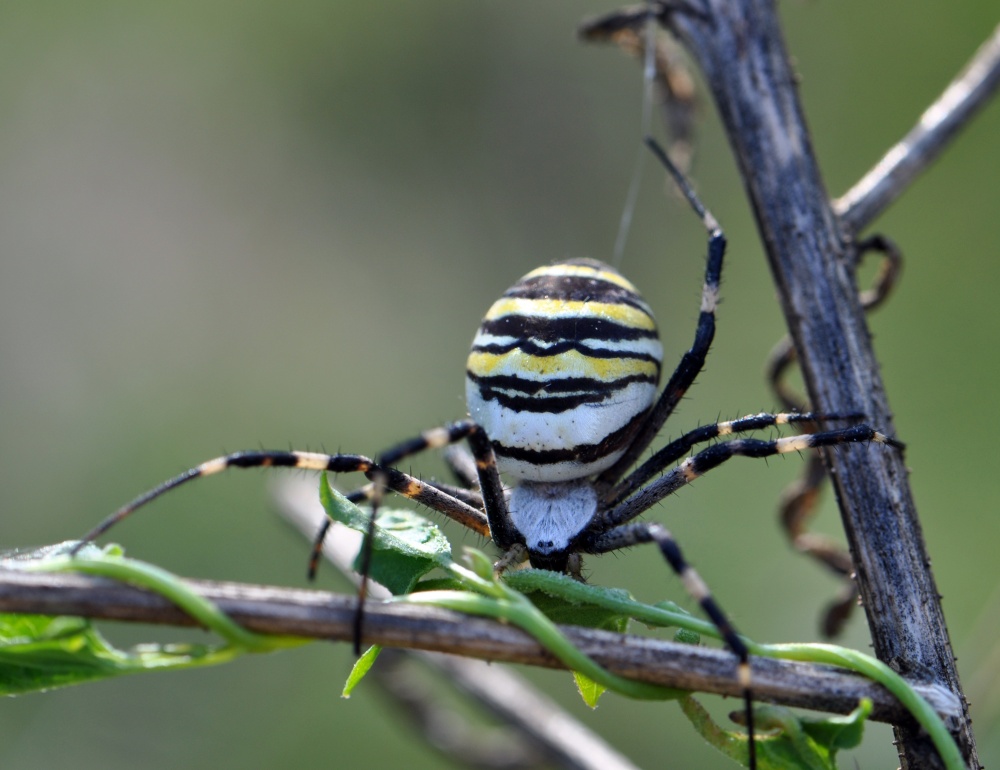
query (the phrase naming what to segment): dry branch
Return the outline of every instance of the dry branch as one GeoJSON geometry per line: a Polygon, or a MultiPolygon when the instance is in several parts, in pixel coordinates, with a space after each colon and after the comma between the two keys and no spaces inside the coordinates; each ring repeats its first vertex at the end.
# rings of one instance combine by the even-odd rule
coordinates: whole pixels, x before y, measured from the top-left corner
{"type": "MultiPolygon", "coordinates": [[[[666,18],[704,73],[740,169],[802,369],[811,402],[820,413],[864,413],[879,428],[893,433],[891,412],[850,267],[852,245],[832,207],[816,161],[774,5],[770,0],[703,0],[697,13],[675,13],[666,18]]],[[[970,767],[979,766],[970,720],[909,484],[905,462],[899,452],[876,452],[857,446],[826,453],[877,656],[907,678],[949,690],[963,705],[962,718],[949,724],[970,767]]],[[[903,768],[938,768],[942,762],[927,737],[909,725],[894,725],[903,768]]]]}
{"type": "MultiPolygon", "coordinates": [[[[563,667],[529,635],[508,625],[435,608],[394,603],[369,602],[366,606],[365,641],[383,646],[435,651],[494,661],[557,668],[563,667]]],[[[70,615],[121,621],[190,626],[195,622],[161,596],[107,579],[71,574],[54,575],[0,569],[0,612],[70,615]]],[[[738,697],[743,693],[736,677],[734,657],[728,651],[590,629],[565,626],[560,628],[576,646],[610,671],[630,678],[664,686],[738,697]]],[[[192,588],[246,628],[259,633],[289,635],[352,642],[356,597],[320,591],[204,581],[187,581],[192,588]]],[[[886,690],[863,677],[828,666],[753,658],[754,696],[759,700],[844,714],[855,708],[862,697],[874,702],[873,718],[880,721],[910,723],[910,716],[886,690]]],[[[934,704],[946,719],[955,717],[954,704],[939,699],[934,704]]]]}

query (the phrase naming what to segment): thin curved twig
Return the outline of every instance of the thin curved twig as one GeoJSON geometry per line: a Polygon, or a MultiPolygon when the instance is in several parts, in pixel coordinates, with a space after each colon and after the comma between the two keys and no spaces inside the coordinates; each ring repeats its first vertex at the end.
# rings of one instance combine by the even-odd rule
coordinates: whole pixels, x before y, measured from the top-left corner
{"type": "Polygon", "coordinates": [[[878,217],[944,150],[955,136],[988,101],[1000,85],[1000,26],[999,24],[962,71],[923,113],[915,126],[883,156],[881,160],[841,197],[834,202],[833,207],[841,222],[852,233],[858,233],[878,217]]]}

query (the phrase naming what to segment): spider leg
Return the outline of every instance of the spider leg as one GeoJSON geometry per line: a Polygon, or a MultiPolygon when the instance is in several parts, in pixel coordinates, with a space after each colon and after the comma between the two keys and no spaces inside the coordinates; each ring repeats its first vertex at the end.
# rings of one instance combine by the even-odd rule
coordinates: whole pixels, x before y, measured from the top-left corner
{"type": "Polygon", "coordinates": [[[388,449],[378,454],[379,464],[387,466],[397,465],[401,460],[429,449],[440,448],[453,444],[468,436],[475,429],[475,424],[471,420],[467,419],[443,426],[426,430],[415,437],[399,443],[388,449]]]}
{"type": "Polygon", "coordinates": [[[214,475],[230,468],[286,467],[340,473],[359,472],[364,473],[370,478],[379,471],[384,472],[386,488],[410,498],[443,514],[484,536],[490,535],[486,518],[482,512],[409,475],[392,468],[382,467],[372,459],[359,455],[318,453],[294,451],[268,451],[250,450],[215,458],[186,471],[139,496],[107,517],[83,537],[70,553],[75,554],[86,543],[95,539],[140,508],[166,493],[197,478],[214,475]]]}
{"type": "MultiPolygon", "coordinates": [[[[478,510],[483,510],[483,499],[476,491],[440,482],[430,480],[423,483],[478,510]]],[[[325,539],[334,522],[328,517],[323,519],[317,532],[313,539],[307,573],[308,581],[315,581],[325,539]]],[[[346,494],[345,497],[351,502],[357,504],[369,502],[374,494],[374,483],[369,483],[346,494]]]]}
{"type": "Polygon", "coordinates": [[[474,458],[479,479],[479,483],[492,541],[505,553],[517,544],[524,545],[523,538],[511,521],[504,490],[497,467],[495,454],[489,438],[483,430],[477,427],[468,435],[468,442],[474,458]]]}
{"type": "Polygon", "coordinates": [[[694,341],[690,349],[685,353],[656,403],[650,411],[642,427],[620,459],[598,476],[597,485],[602,489],[613,485],[635,462],[652,442],[663,425],[703,368],[707,354],[715,333],[715,315],[726,243],[724,233],[714,217],[699,200],[690,184],[654,139],[647,137],[645,142],[671,175],[692,208],[701,220],[708,233],[708,254],[699,315],[694,341]]]}
{"type": "Polygon", "coordinates": [[[456,444],[446,448],[443,454],[444,460],[457,480],[468,489],[478,489],[479,483],[478,474],[474,459],[468,449],[456,444]]]}
{"type": "Polygon", "coordinates": [[[897,440],[879,432],[862,423],[845,429],[785,437],[772,440],[748,439],[738,439],[713,445],[686,459],[654,482],[639,490],[619,504],[600,515],[604,528],[611,528],[632,520],[656,503],[734,456],[743,456],[761,458],[820,447],[851,443],[871,442],[888,445],[901,449],[905,446],[897,440]]]}
{"type": "MultiPolygon", "coordinates": [[[[359,571],[362,578],[359,582],[357,608],[353,622],[353,648],[356,656],[360,656],[364,617],[364,606],[367,595],[368,582],[374,549],[374,540],[377,516],[386,487],[401,491],[389,485],[392,474],[401,473],[390,467],[405,458],[430,448],[447,446],[466,437],[476,426],[470,419],[425,431],[418,436],[400,443],[382,453],[380,465],[373,468],[367,475],[371,481],[369,497],[371,508],[367,531],[359,555],[359,571]]],[[[314,542],[309,571],[314,574],[322,544],[329,526],[324,524],[314,542]]],[[[482,531],[483,517],[480,510],[476,510],[476,527],[463,521],[464,525],[487,536],[490,530],[482,531]]],[[[434,486],[424,484],[425,488],[439,491],[434,486]]],[[[453,502],[463,502],[450,497],[453,502]]]]}
{"type": "Polygon", "coordinates": [[[644,543],[655,543],[668,563],[681,580],[687,592],[699,605],[718,630],[725,644],[738,659],[737,678],[743,690],[750,767],[756,767],[751,685],[751,672],[748,648],[712,595],[706,583],[685,559],[677,542],[666,528],[654,522],[638,522],[614,527],[582,545],[582,550],[595,554],[605,553],[644,543]]]}
{"type": "MultiPolygon", "coordinates": [[[[434,487],[407,476],[412,482],[419,483],[424,489],[435,493],[464,508],[475,512],[475,526],[460,519],[456,519],[469,528],[491,539],[506,553],[522,542],[522,538],[511,521],[492,446],[486,434],[471,421],[454,424],[461,427],[455,433],[462,433],[455,440],[463,436],[467,438],[475,460],[485,511],[473,509],[457,499],[445,495],[434,487]]],[[[372,481],[371,510],[368,533],[363,544],[360,560],[361,583],[359,589],[359,599],[354,620],[354,649],[356,655],[360,653],[367,582],[373,548],[375,523],[383,492],[386,487],[400,492],[393,483],[394,475],[406,475],[390,467],[373,465],[372,471],[366,473],[372,481]]],[[[407,442],[404,446],[418,446],[419,442],[407,442]]],[[[436,506],[430,505],[453,518],[457,518],[436,506]]],[[[407,496],[420,502],[424,501],[404,492],[407,496]]]]}
{"type": "Polygon", "coordinates": [[[662,471],[667,467],[683,457],[695,445],[721,437],[775,426],[823,421],[861,419],[861,414],[841,415],[822,415],[807,412],[803,413],[759,413],[734,420],[701,426],[683,435],[660,449],[647,461],[606,493],[605,500],[609,506],[615,505],[662,471]]]}
{"type": "MultiPolygon", "coordinates": [[[[360,558],[362,578],[354,622],[354,650],[359,654],[362,634],[364,601],[371,558],[375,519],[382,496],[386,488],[442,513],[485,537],[490,536],[490,526],[483,512],[448,494],[407,474],[363,456],[292,451],[252,451],[239,452],[210,460],[186,471],[139,496],[106,518],[83,537],[69,553],[74,556],[84,544],[93,540],[146,504],[174,489],[199,477],[213,475],[232,468],[286,467],[337,473],[362,472],[372,481],[372,515],[360,558]]],[[[429,447],[460,439],[475,427],[469,420],[465,422],[426,432],[419,437],[394,448],[390,457],[395,459],[429,447]]]]}
{"type": "MultiPolygon", "coordinates": [[[[426,450],[451,445],[465,437],[474,426],[471,420],[464,420],[455,423],[423,431],[418,436],[402,441],[377,455],[381,465],[395,465],[403,459],[426,450]]],[[[324,542],[333,522],[329,519],[324,519],[313,540],[307,571],[307,578],[311,581],[315,580],[324,542]]],[[[346,497],[353,503],[372,501],[375,496],[375,484],[371,483],[349,493],[346,497]]],[[[429,483],[429,485],[439,489],[473,507],[481,508],[464,495],[455,495],[440,485],[429,483]]]]}

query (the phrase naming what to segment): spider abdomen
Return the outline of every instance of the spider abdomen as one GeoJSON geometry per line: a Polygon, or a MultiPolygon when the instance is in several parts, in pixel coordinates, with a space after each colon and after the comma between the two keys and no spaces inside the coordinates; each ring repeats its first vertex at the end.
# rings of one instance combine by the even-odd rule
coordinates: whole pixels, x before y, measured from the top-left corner
{"type": "Polygon", "coordinates": [[[536,269],[522,278],[491,307],[477,331],[467,365],[466,398],[471,417],[490,437],[500,470],[516,480],[544,482],[566,481],[592,475],[612,465],[621,455],[656,397],[663,352],[652,313],[633,285],[612,268],[595,260],[575,259],[536,269]]]}

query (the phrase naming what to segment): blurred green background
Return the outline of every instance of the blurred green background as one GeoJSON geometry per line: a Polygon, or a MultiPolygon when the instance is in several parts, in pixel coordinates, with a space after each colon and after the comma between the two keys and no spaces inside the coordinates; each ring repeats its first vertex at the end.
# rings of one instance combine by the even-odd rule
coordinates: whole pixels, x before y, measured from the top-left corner
{"type": "MultiPolygon", "coordinates": [[[[463,416],[463,359],[480,316],[502,290],[536,265],[567,256],[609,257],[638,139],[640,85],[637,67],[612,48],[586,48],[573,38],[578,20],[609,7],[575,2],[154,2],[14,0],[0,14],[0,544],[8,548],[76,537],[127,498],[185,467],[225,451],[262,446],[373,452],[422,428],[463,416]]],[[[1000,629],[1000,484],[995,470],[998,248],[1000,106],[993,104],[876,225],[900,243],[908,259],[899,292],[871,321],[922,519],[986,764],[1000,759],[997,633],[1000,629]]],[[[440,766],[443,762],[411,737],[371,688],[344,702],[338,692],[351,661],[347,646],[320,645],[207,671],[131,678],[0,702],[0,765],[7,767],[203,767],[440,766]]],[[[841,194],[912,124],[998,22],[995,2],[843,1],[783,3],[787,37],[829,190],[841,194]]],[[[736,461],[651,514],[671,527],[742,630],[759,641],[815,640],[817,609],[836,589],[832,580],[789,551],[774,521],[775,500],[803,463],[793,456],[766,464],[736,461]]],[[[742,188],[710,105],[705,103],[693,176],[731,240],[717,342],[705,373],[665,432],[777,406],[762,381],[763,360],[783,327],[742,188]]],[[[306,547],[270,510],[264,474],[232,474],[181,490],[113,532],[130,554],[192,576],[303,585],[306,547]]],[[[648,174],[623,268],[657,312],[670,362],[689,344],[697,315],[704,232],[654,174],[648,174]]],[[[529,674],[642,766],[728,767],[693,735],[674,705],[633,704],[609,695],[594,713],[580,705],[566,674],[529,674]]],[[[641,550],[587,562],[594,582],[631,588],[642,598],[687,601],[654,552],[641,550]]],[[[844,766],[895,767],[887,730],[876,727],[844,766]]],[[[173,631],[111,627],[114,640],[169,639],[173,631]]],[[[865,650],[869,643],[859,614],[844,642],[865,650]]],[[[837,517],[828,499],[818,527],[837,533],[837,517]]],[[[442,468],[429,458],[413,467],[428,476],[442,468]]]]}

